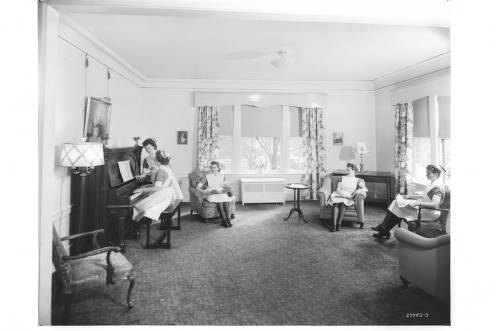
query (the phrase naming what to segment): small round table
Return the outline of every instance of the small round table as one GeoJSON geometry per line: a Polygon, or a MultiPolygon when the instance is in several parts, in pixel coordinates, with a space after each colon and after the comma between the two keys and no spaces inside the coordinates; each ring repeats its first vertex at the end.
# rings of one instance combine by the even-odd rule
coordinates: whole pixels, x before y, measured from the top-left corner
{"type": "Polygon", "coordinates": [[[294,190],[294,208],[291,209],[289,215],[283,220],[288,221],[293,213],[293,212],[297,212],[299,216],[299,220],[306,222],[304,223],[308,223],[306,219],[304,217],[301,209],[300,208],[300,191],[306,189],[310,189],[311,185],[299,184],[288,184],[284,187],[290,189],[294,190]]]}

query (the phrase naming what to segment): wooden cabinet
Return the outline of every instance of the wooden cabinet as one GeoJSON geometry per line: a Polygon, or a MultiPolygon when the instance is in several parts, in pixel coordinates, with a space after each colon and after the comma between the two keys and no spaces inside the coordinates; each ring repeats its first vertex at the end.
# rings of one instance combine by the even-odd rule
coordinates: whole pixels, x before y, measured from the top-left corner
{"type": "MultiPolygon", "coordinates": [[[[367,196],[365,200],[367,202],[372,202],[383,203],[388,206],[396,196],[395,187],[395,176],[390,172],[364,171],[357,174],[356,173],[356,177],[364,179],[365,182],[368,189],[367,196]]],[[[347,173],[344,171],[336,171],[332,173],[333,175],[342,176],[347,173]]]]}

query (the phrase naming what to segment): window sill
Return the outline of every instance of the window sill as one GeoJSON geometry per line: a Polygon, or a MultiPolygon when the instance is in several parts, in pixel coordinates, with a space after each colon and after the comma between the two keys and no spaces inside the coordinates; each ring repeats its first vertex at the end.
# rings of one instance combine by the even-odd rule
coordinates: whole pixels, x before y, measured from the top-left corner
{"type": "Polygon", "coordinates": [[[270,177],[283,175],[301,175],[305,173],[305,170],[291,170],[287,171],[265,171],[261,173],[260,173],[253,171],[242,171],[236,172],[226,171],[228,172],[222,171],[223,174],[230,176],[240,176],[261,177],[270,177]]]}

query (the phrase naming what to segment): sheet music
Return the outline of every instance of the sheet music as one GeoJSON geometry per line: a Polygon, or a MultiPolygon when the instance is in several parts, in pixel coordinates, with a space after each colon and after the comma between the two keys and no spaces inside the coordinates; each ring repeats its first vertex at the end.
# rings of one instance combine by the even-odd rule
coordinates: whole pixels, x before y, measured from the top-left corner
{"type": "Polygon", "coordinates": [[[130,164],[130,160],[125,160],[127,161],[119,161],[118,164],[120,174],[124,182],[134,179],[134,177],[132,173],[130,164]]]}

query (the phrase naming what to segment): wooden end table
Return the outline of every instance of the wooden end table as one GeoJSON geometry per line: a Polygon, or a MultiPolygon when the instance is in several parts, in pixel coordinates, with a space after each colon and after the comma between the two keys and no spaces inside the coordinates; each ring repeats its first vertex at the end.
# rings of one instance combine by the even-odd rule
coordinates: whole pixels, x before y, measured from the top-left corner
{"type": "Polygon", "coordinates": [[[287,184],[284,188],[292,189],[294,193],[294,206],[290,211],[289,215],[284,220],[284,221],[288,221],[293,213],[297,211],[300,220],[305,221],[303,222],[308,223],[306,219],[305,219],[302,211],[300,208],[300,191],[306,189],[310,189],[311,187],[310,185],[300,184],[287,184]]]}

